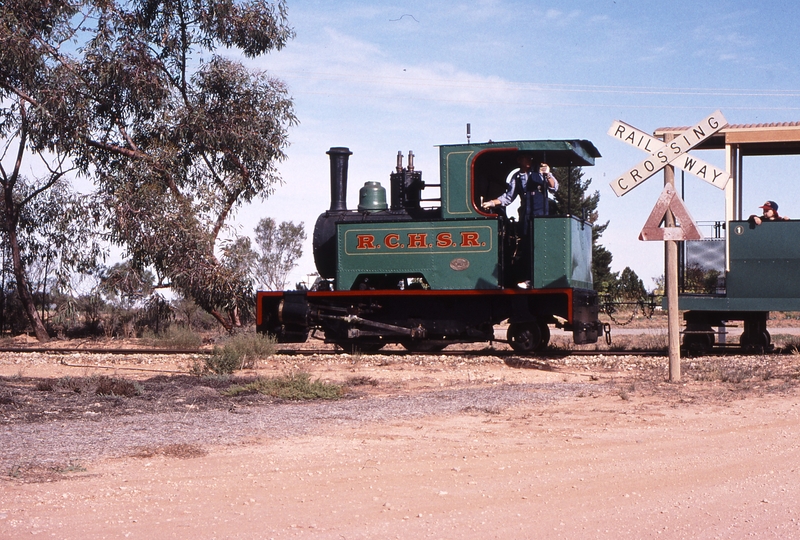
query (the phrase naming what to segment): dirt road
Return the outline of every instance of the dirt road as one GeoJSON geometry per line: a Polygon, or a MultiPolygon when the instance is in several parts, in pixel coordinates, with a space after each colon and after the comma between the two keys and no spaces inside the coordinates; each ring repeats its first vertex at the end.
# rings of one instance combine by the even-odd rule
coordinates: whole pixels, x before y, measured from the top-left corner
{"type": "Polygon", "coordinates": [[[800,356],[707,358],[685,360],[682,384],[665,383],[664,358],[571,357],[535,363],[523,359],[365,356],[308,359],[276,357],[258,368],[259,376],[303,369],[318,378],[352,385],[348,398],[334,402],[292,403],[220,396],[218,383],[123,369],[182,370],[191,359],[104,358],[77,373],[53,356],[0,356],[2,420],[0,427],[0,538],[448,538],[798,538],[800,527],[800,356]],[[89,378],[109,371],[137,382],[143,390],[135,399],[59,396],[35,388],[66,375],[89,378]]]}

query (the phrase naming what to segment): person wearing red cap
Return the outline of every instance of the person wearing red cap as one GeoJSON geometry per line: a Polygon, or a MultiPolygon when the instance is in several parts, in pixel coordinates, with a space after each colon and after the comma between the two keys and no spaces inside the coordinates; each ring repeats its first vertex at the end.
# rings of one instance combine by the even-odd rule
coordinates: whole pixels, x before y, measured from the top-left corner
{"type": "Polygon", "coordinates": [[[778,204],[773,201],[767,201],[760,207],[763,211],[763,216],[751,216],[749,220],[759,226],[764,221],[774,221],[789,220],[789,217],[783,217],[778,214],[778,204]]]}

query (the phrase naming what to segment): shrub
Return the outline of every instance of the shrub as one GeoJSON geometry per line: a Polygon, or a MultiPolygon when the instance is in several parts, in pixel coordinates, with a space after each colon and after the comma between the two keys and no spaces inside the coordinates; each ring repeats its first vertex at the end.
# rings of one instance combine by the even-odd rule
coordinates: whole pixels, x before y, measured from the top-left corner
{"type": "Polygon", "coordinates": [[[141,385],[137,382],[119,378],[113,378],[105,376],[75,377],[66,376],[55,381],[49,380],[42,380],[36,383],[36,388],[38,391],[49,392],[53,391],[64,392],[70,392],[80,394],[89,394],[93,393],[104,396],[131,397],[139,395],[143,393],[141,385]]]}
{"type": "Polygon", "coordinates": [[[157,334],[149,330],[145,331],[142,336],[143,342],[153,347],[157,347],[176,350],[181,349],[186,349],[193,350],[202,347],[202,337],[188,328],[180,326],[172,325],[162,332],[157,334]]]}
{"type": "Polygon", "coordinates": [[[96,395],[133,397],[141,393],[139,386],[134,382],[123,379],[119,379],[100,376],[97,381],[96,395]]]}
{"type": "Polygon", "coordinates": [[[232,386],[221,394],[228,396],[236,396],[241,394],[254,392],[282,399],[291,400],[332,399],[340,399],[345,391],[342,386],[316,380],[312,381],[310,374],[302,372],[271,378],[259,378],[249,384],[232,386]]]}
{"type": "Polygon", "coordinates": [[[236,370],[256,367],[257,360],[274,354],[275,348],[275,339],[262,334],[247,333],[249,334],[238,334],[231,337],[220,346],[214,348],[210,356],[205,359],[206,369],[219,375],[229,374],[236,370]]]}

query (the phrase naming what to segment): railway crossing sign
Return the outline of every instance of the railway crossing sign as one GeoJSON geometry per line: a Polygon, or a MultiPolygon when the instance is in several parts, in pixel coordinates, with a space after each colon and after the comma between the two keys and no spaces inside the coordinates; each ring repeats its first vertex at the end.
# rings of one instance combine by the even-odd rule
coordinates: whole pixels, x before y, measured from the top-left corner
{"type": "Polygon", "coordinates": [[[639,236],[639,240],[652,241],[672,240],[676,241],[691,240],[699,240],[704,237],[689,214],[688,210],[672,185],[668,183],[664,188],[656,203],[639,236]],[[667,210],[671,211],[680,223],[680,227],[669,227],[661,228],[660,224],[664,218],[667,210]]]}
{"type": "Polygon", "coordinates": [[[676,136],[672,141],[664,142],[621,121],[615,121],[609,130],[608,134],[649,154],[644,160],[611,182],[610,186],[617,196],[622,196],[646,180],[669,164],[676,166],[696,176],[720,189],[724,189],[730,177],[726,172],[689,154],[688,151],[695,147],[726,126],[727,122],[721,112],[717,111],[676,136]]]}

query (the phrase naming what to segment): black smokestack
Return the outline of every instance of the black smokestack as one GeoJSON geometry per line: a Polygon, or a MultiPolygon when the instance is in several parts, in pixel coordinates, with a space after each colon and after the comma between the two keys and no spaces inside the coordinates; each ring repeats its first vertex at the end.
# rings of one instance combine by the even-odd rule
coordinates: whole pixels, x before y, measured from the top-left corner
{"type": "Polygon", "coordinates": [[[331,204],[330,211],[346,211],[346,195],[349,157],[352,153],[349,148],[343,147],[332,147],[327,153],[330,157],[331,191],[331,204]]]}

